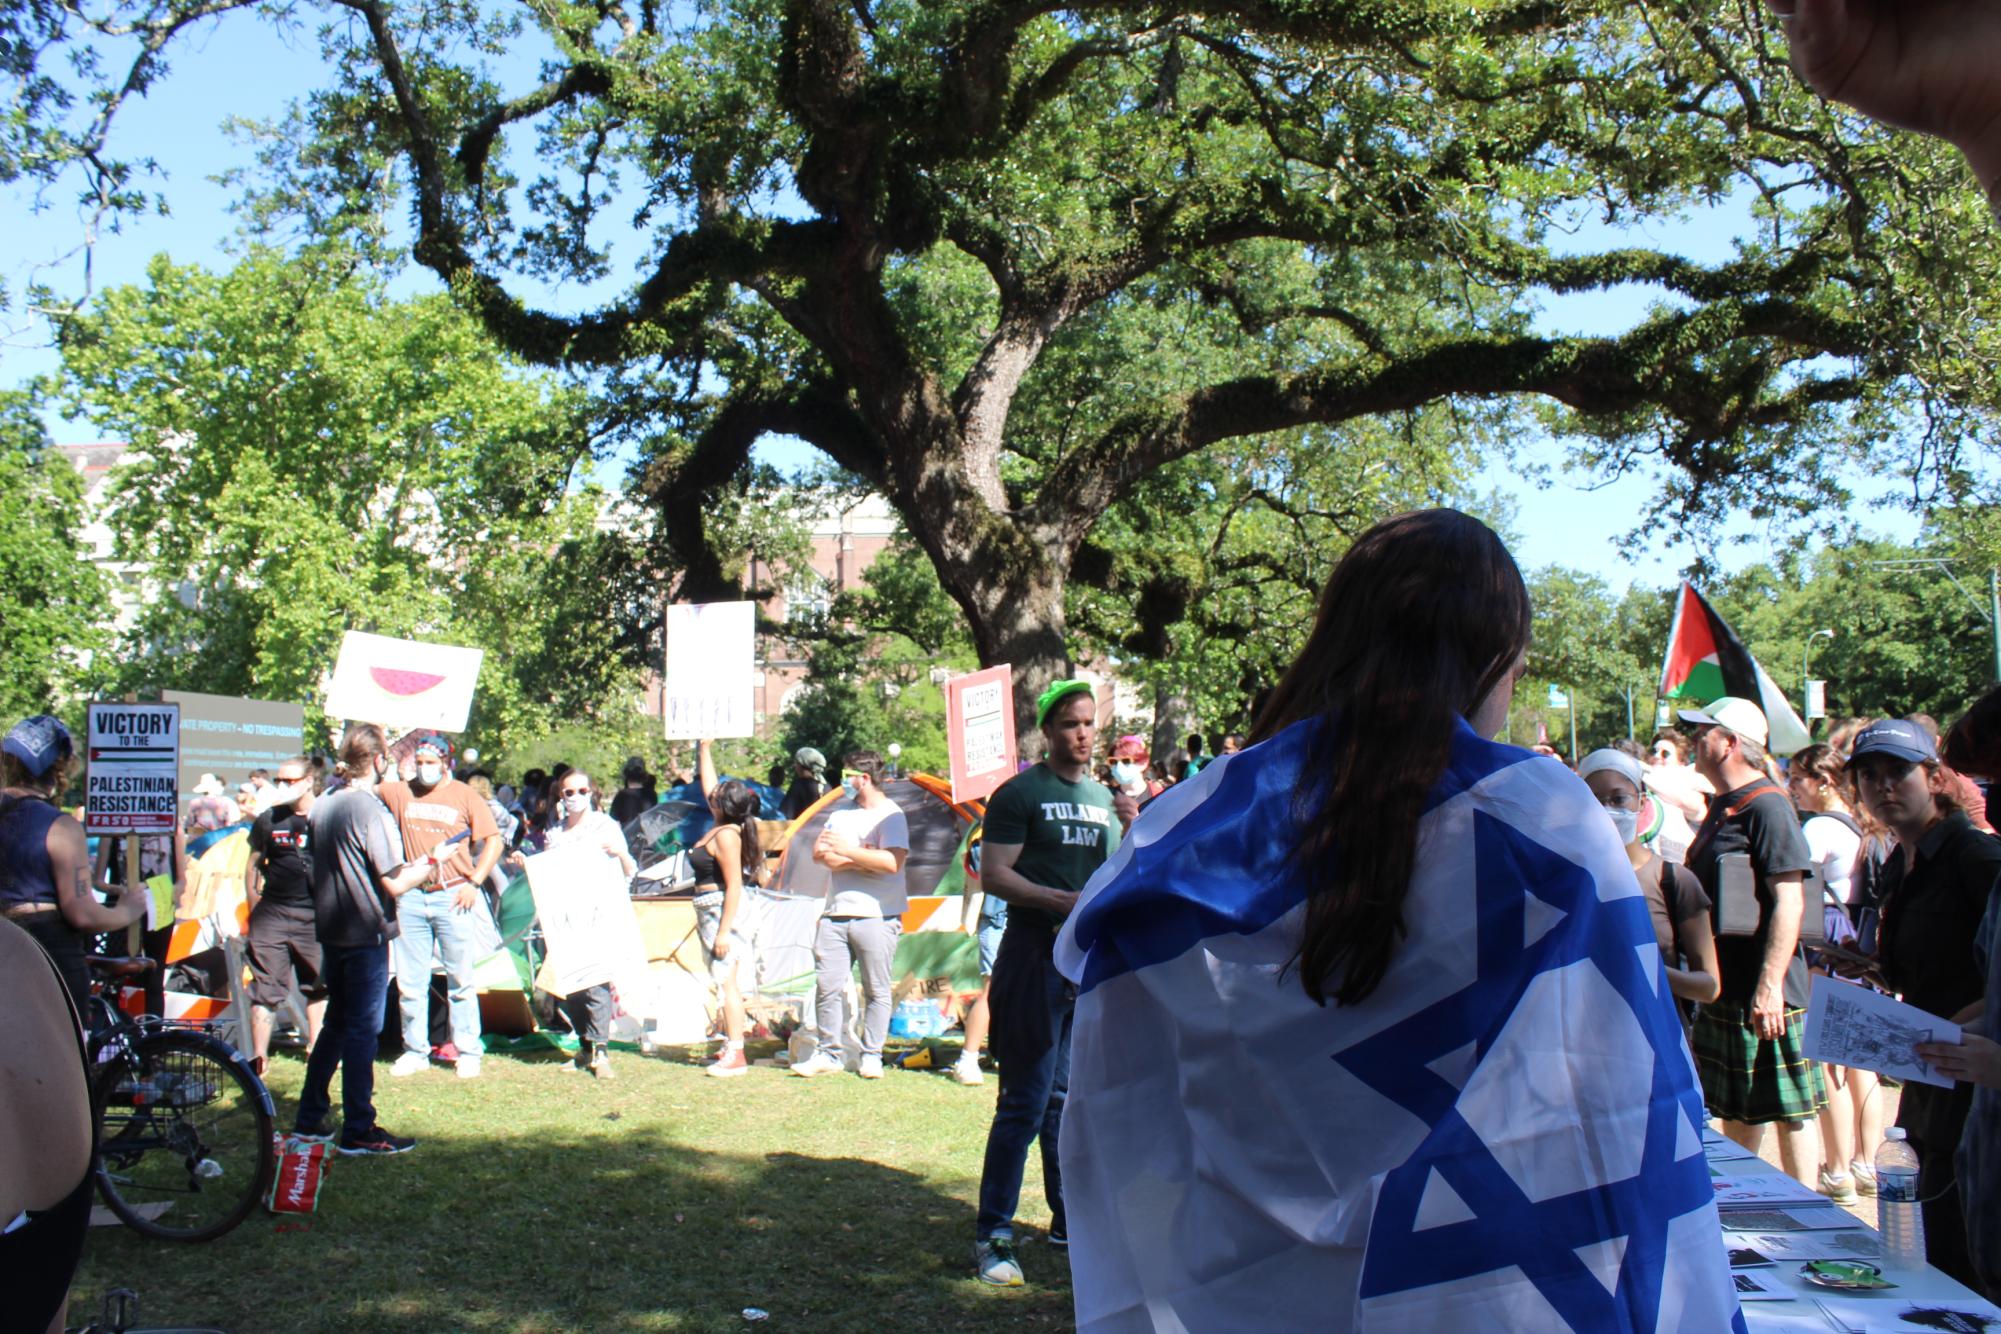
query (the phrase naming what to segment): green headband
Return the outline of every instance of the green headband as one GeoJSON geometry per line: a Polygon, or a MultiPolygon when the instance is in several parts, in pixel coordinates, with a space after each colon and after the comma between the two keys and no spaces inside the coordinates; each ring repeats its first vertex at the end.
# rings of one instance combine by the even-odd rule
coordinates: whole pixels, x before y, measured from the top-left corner
{"type": "Polygon", "coordinates": [[[1071,679],[1054,681],[1038,698],[1036,709],[1038,727],[1043,726],[1056,704],[1070,695],[1080,693],[1094,693],[1094,687],[1088,681],[1071,679]]]}

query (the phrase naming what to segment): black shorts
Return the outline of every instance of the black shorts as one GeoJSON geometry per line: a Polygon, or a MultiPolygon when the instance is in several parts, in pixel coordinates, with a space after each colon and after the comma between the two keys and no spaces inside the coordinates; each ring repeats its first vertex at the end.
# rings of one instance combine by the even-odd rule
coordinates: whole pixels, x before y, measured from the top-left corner
{"type": "Polygon", "coordinates": [[[309,905],[291,905],[262,900],[251,914],[246,941],[253,977],[247,992],[252,1003],[273,1010],[283,1005],[291,993],[291,973],[296,972],[300,988],[309,1002],[326,999],[326,987],[323,975],[321,948],[317,938],[314,909],[309,905]]]}

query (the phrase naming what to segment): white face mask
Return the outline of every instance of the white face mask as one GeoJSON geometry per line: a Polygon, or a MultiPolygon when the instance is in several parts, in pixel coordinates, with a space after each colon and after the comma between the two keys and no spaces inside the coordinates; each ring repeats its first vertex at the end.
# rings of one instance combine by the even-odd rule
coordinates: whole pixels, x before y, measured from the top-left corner
{"type": "Polygon", "coordinates": [[[1123,787],[1129,787],[1138,781],[1141,775],[1140,767],[1134,763],[1122,761],[1114,763],[1111,767],[1111,773],[1115,783],[1123,787]]]}
{"type": "Polygon", "coordinates": [[[1611,821],[1617,833],[1622,846],[1631,844],[1635,839],[1637,832],[1638,811],[1604,808],[1607,816],[1611,821]]]}
{"type": "Polygon", "coordinates": [[[287,782],[281,780],[269,790],[267,807],[286,807],[293,806],[307,795],[310,789],[310,779],[301,779],[294,782],[287,782]]]}
{"type": "Polygon", "coordinates": [[[415,772],[416,781],[428,786],[433,786],[439,783],[443,776],[443,770],[441,765],[434,763],[418,763],[415,772]]]}
{"type": "Polygon", "coordinates": [[[588,793],[566,795],[563,799],[563,805],[566,813],[572,815],[580,815],[588,811],[590,807],[590,798],[588,793]]]}

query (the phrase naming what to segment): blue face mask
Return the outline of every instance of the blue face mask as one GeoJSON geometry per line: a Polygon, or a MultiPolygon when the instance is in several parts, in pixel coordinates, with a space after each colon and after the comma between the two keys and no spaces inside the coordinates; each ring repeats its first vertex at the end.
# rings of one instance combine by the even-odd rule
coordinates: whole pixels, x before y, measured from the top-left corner
{"type": "Polygon", "coordinates": [[[858,783],[853,778],[844,778],[840,784],[845,795],[849,800],[858,801],[859,794],[858,783]]]}
{"type": "Polygon", "coordinates": [[[1111,766],[1111,773],[1115,782],[1121,786],[1130,786],[1140,778],[1141,772],[1137,764],[1122,761],[1115,763],[1111,766]]]}

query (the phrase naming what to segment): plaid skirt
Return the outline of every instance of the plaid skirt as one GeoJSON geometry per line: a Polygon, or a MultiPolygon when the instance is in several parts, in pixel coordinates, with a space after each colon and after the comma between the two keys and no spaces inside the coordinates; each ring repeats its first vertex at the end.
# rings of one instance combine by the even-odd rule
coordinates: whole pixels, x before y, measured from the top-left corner
{"type": "Polygon", "coordinates": [[[1815,1116],[1826,1100],[1818,1064],[1802,1056],[1804,1010],[1788,1009],[1784,1034],[1769,1041],[1757,1037],[1748,1005],[1720,1001],[1702,1006],[1695,1019],[1690,1039],[1707,1107],[1712,1116],[1748,1124],[1807,1120],[1815,1116]]]}

